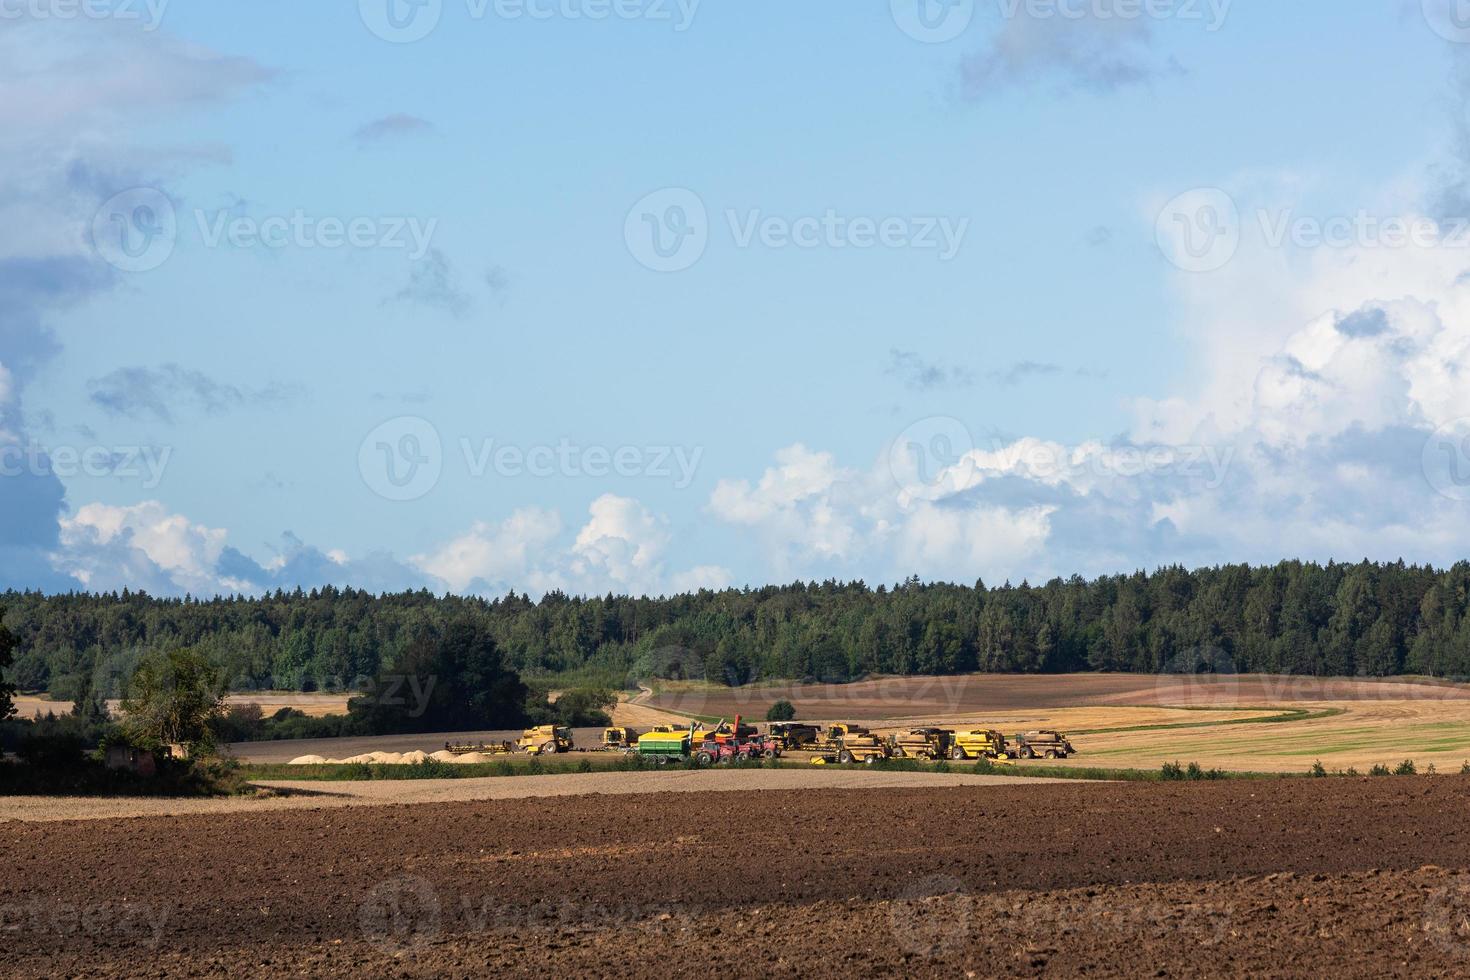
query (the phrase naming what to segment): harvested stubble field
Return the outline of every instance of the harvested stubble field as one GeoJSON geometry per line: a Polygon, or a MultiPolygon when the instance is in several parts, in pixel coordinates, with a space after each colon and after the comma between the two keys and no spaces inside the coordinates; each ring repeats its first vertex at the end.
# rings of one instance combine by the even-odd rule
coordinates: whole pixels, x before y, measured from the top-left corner
{"type": "MultiPolygon", "coordinates": [[[[1420,767],[1455,772],[1470,759],[1470,685],[1413,678],[1374,680],[1262,676],[1096,675],[970,675],[959,677],[884,678],[847,685],[793,685],[732,688],[673,684],[620,703],[613,713],[617,723],[647,728],[658,722],[687,723],[689,716],[761,719],[773,699],[791,698],[803,720],[865,722],[881,734],[921,725],[999,729],[1006,733],[1049,728],[1076,735],[1077,765],[1153,769],[1168,761],[1196,761],[1208,768],[1301,774],[1319,759],[1329,770],[1360,770],[1412,760],[1420,767]]],[[[277,764],[308,753],[339,759],[373,751],[435,751],[448,740],[514,740],[518,731],[239,743],[231,749],[245,761],[277,764]]],[[[599,729],[576,729],[578,746],[599,745],[599,729]]]]}
{"type": "MultiPolygon", "coordinates": [[[[345,713],[350,695],[294,692],[253,692],[231,694],[225,699],[228,705],[256,704],[267,715],[285,707],[289,707],[314,717],[345,713]]],[[[18,717],[33,718],[50,713],[65,715],[73,710],[73,702],[32,695],[21,695],[14,700],[18,717]]],[[[108,701],[109,708],[115,712],[119,709],[119,701],[108,701]]]]}
{"type": "Polygon", "coordinates": [[[1470,876],[1454,870],[1470,863],[1470,778],[1444,777],[1243,781],[1190,784],[1040,784],[1012,787],[725,792],[698,798],[640,795],[419,805],[0,825],[11,873],[0,884],[9,972],[14,975],[252,975],[267,971],[339,975],[665,976],[717,972],[733,976],[992,975],[1461,975],[1470,969],[1470,876]]]}
{"type": "Polygon", "coordinates": [[[676,683],[643,700],[648,705],[703,715],[763,717],[765,708],[778,697],[792,700],[803,720],[857,721],[884,733],[922,725],[995,728],[1008,734],[1031,729],[1051,729],[1076,734],[1077,765],[1153,769],[1168,761],[1196,761],[1208,768],[1301,774],[1319,759],[1330,771],[1396,764],[1410,758],[1418,767],[1457,772],[1470,758],[1470,685],[1418,678],[1369,679],[1313,678],[1254,675],[1094,675],[1085,674],[883,678],[846,685],[773,685],[731,689],[676,683]]]}

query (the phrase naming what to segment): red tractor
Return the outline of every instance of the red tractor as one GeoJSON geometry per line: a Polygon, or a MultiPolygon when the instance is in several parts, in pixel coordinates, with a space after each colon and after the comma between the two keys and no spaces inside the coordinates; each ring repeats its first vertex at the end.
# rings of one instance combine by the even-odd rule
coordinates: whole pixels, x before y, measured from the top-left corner
{"type": "Polygon", "coordinates": [[[737,715],[732,726],[722,722],[695,747],[695,760],[701,765],[730,762],[735,760],[748,761],[779,756],[781,752],[781,741],[772,737],[760,735],[755,726],[741,725],[741,716],[737,715]]]}

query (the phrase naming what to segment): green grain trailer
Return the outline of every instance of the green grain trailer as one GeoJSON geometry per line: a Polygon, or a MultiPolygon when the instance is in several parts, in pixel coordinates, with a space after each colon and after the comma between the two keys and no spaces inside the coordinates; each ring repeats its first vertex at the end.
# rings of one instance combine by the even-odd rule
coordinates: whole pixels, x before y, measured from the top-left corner
{"type": "Polygon", "coordinates": [[[673,762],[681,762],[689,758],[691,749],[691,740],[688,732],[669,733],[665,732],[650,732],[639,737],[636,744],[636,752],[641,757],[650,759],[660,766],[673,762]]]}

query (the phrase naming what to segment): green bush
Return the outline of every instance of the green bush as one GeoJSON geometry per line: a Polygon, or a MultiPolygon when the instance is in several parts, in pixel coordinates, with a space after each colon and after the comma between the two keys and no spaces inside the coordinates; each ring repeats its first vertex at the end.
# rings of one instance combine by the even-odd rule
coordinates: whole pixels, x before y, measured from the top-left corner
{"type": "Polygon", "coordinates": [[[81,766],[85,760],[85,744],[81,736],[71,733],[29,734],[21,737],[16,753],[23,763],[41,770],[54,771],[81,766]]]}
{"type": "Polygon", "coordinates": [[[1390,770],[1386,765],[1376,764],[1370,769],[1369,774],[1371,776],[1387,776],[1391,774],[1390,770]]]}
{"type": "Polygon", "coordinates": [[[1417,771],[1414,763],[1410,760],[1404,760],[1394,769],[1394,775],[1402,776],[1415,775],[1417,771]]]}
{"type": "Polygon", "coordinates": [[[769,722],[783,722],[795,720],[796,715],[794,705],[788,700],[782,699],[773,703],[767,711],[765,720],[769,722]]]}
{"type": "Polygon", "coordinates": [[[1327,776],[1327,772],[1321,761],[1317,760],[1313,764],[1310,771],[1311,776],[1318,778],[1322,778],[1327,776]]]}
{"type": "Polygon", "coordinates": [[[1189,763],[1186,767],[1182,767],[1177,761],[1163,764],[1160,773],[1160,779],[1164,781],[1211,781],[1225,779],[1227,774],[1218,769],[1205,770],[1196,762],[1189,763]]]}

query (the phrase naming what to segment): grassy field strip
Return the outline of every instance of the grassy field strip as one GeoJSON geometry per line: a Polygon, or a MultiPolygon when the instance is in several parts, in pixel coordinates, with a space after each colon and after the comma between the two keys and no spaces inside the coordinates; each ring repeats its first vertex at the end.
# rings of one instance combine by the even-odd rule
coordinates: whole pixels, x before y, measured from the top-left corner
{"type": "Polygon", "coordinates": [[[1196,706],[1180,708],[1179,710],[1198,711],[1257,711],[1270,713],[1259,717],[1235,718],[1212,721],[1167,723],[1080,730],[1069,733],[1078,735],[1117,734],[1122,733],[1220,727],[1238,725],[1291,723],[1331,717],[1345,713],[1347,709],[1341,708],[1314,710],[1302,708],[1221,708],[1196,706]]]}

